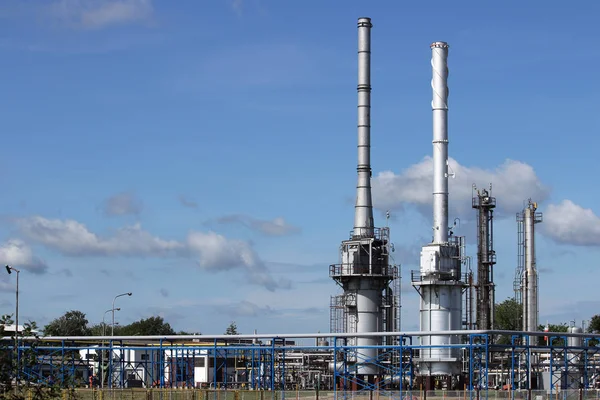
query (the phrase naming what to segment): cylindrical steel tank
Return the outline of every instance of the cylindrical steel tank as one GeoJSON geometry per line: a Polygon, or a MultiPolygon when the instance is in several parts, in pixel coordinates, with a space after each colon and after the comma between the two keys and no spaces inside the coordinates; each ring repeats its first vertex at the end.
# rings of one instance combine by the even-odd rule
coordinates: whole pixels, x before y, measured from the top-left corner
{"type": "MultiPolygon", "coordinates": [[[[581,337],[568,337],[568,346],[571,347],[582,347],[582,343],[583,341],[581,337]]],[[[584,332],[583,331],[581,327],[580,327],[573,326],[568,328],[568,333],[576,333],[580,334],[584,332]]]]}

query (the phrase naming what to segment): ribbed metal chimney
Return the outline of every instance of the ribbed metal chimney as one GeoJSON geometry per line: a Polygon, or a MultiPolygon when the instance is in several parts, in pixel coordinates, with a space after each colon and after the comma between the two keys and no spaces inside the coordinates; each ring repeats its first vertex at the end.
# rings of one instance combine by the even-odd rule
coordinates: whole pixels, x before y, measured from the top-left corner
{"type": "Polygon", "coordinates": [[[365,17],[358,20],[358,145],[358,164],[357,168],[358,176],[353,238],[366,237],[373,237],[374,231],[374,226],[372,205],[371,184],[370,141],[370,118],[371,96],[370,64],[371,54],[371,30],[372,26],[371,19],[365,17]]]}
{"type": "MultiPolygon", "coordinates": [[[[461,280],[461,254],[462,242],[456,237],[449,238],[448,219],[448,90],[447,82],[448,76],[447,62],[449,45],[444,42],[435,42],[431,44],[432,56],[431,62],[432,76],[433,149],[433,241],[422,248],[419,275],[414,274],[412,283],[419,292],[421,301],[420,310],[420,329],[422,333],[452,330],[460,330],[462,325],[462,310],[461,295],[464,284],[461,280]]],[[[418,360],[420,371],[423,376],[452,376],[460,372],[459,350],[448,346],[458,344],[458,339],[456,335],[438,336],[422,335],[420,344],[433,347],[421,350],[418,360]]],[[[425,386],[427,390],[433,389],[433,382],[430,378],[425,386]]]]}
{"type": "Polygon", "coordinates": [[[447,84],[448,74],[447,62],[449,45],[445,42],[435,42],[431,45],[432,53],[431,65],[433,74],[431,84],[433,92],[432,106],[433,116],[433,220],[434,239],[432,243],[446,243],[448,239],[448,88],[447,84]]]}

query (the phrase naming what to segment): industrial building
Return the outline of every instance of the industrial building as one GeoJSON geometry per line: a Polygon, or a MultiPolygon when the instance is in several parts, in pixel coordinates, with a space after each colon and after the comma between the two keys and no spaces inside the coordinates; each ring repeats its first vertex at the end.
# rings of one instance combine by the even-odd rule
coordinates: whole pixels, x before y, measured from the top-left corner
{"type": "Polygon", "coordinates": [[[539,286],[535,250],[535,226],[543,220],[535,202],[528,200],[522,211],[517,214],[518,258],[514,284],[516,298],[523,310],[521,331],[498,331],[494,325],[495,286],[494,273],[496,258],[493,241],[493,213],[497,203],[491,189],[473,189],[472,207],[477,213],[477,266],[475,279],[465,249],[465,237],[455,236],[449,223],[449,187],[448,62],[450,45],[439,40],[431,44],[433,150],[432,239],[422,247],[419,270],[411,272],[411,283],[420,297],[420,309],[404,311],[419,313],[420,329],[415,332],[400,332],[401,291],[399,267],[393,261],[389,227],[375,227],[371,190],[371,18],[358,18],[358,148],[356,198],[353,227],[348,238],[341,241],[339,261],[329,266],[329,275],[341,290],[330,299],[330,332],[323,334],[289,334],[141,337],[97,337],[91,345],[89,337],[20,338],[17,354],[35,351],[38,364],[23,371],[24,376],[54,379],[67,385],[85,384],[90,376],[97,379],[95,386],[102,388],[178,388],[245,389],[270,391],[309,390],[329,392],[334,397],[367,392],[392,396],[437,390],[465,390],[471,398],[489,390],[504,389],[530,399],[535,395],[553,396],[560,392],[564,399],[598,387],[600,367],[599,335],[585,333],[574,325],[565,333],[539,332],[539,286]]]}

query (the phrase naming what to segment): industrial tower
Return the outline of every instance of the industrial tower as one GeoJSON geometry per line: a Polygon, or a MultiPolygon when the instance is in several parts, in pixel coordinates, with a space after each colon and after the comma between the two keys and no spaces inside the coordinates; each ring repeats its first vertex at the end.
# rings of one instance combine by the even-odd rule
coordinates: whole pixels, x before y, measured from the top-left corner
{"type": "MultiPolygon", "coordinates": [[[[533,202],[530,198],[523,210],[516,216],[518,228],[518,261],[514,284],[515,296],[517,300],[522,306],[523,313],[522,320],[523,331],[529,332],[538,330],[539,324],[539,311],[538,302],[539,298],[538,287],[538,274],[536,262],[535,247],[535,224],[542,222],[542,213],[537,211],[537,203],[533,202]]],[[[530,340],[534,340],[533,336],[530,340]]]]}
{"type": "MultiPolygon", "coordinates": [[[[358,25],[358,178],[355,208],[354,228],[350,235],[350,239],[342,242],[340,252],[341,264],[330,265],[330,277],[343,288],[343,294],[331,297],[331,333],[341,332],[354,333],[393,331],[399,329],[399,281],[398,268],[389,263],[389,228],[374,228],[371,188],[370,143],[370,97],[371,93],[370,74],[370,58],[371,30],[372,26],[370,18],[359,18],[358,25]]],[[[378,350],[372,346],[382,345],[382,339],[377,337],[357,338],[350,339],[348,344],[359,347],[349,361],[354,368],[351,372],[359,379],[373,383],[376,375],[382,373],[377,365],[378,350]]]]}
{"type": "MultiPolygon", "coordinates": [[[[412,283],[421,296],[420,317],[420,332],[460,330],[462,326],[462,290],[466,285],[461,280],[462,245],[459,237],[452,237],[449,232],[448,217],[448,91],[447,83],[448,73],[447,63],[449,45],[444,42],[435,42],[430,46],[432,50],[433,128],[433,241],[422,248],[419,274],[412,273],[412,283]]],[[[458,375],[460,371],[459,349],[444,346],[459,344],[459,339],[456,335],[430,336],[425,335],[421,337],[421,345],[441,346],[436,348],[421,349],[418,359],[420,374],[427,378],[424,389],[433,389],[433,376],[440,380],[446,380],[446,386],[450,387],[450,377],[458,375]]]]}
{"type": "Polygon", "coordinates": [[[489,330],[494,329],[494,319],[495,287],[493,277],[493,267],[496,263],[496,256],[493,244],[493,211],[496,206],[496,199],[491,196],[492,186],[490,183],[489,191],[485,189],[479,190],[473,185],[474,195],[472,199],[472,208],[477,209],[477,281],[476,288],[477,292],[476,301],[476,328],[480,330],[489,330]]]}

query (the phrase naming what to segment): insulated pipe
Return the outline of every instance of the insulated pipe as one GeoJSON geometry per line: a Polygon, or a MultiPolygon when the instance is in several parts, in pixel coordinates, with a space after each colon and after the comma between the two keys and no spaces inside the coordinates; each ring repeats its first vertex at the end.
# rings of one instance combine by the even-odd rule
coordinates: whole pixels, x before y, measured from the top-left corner
{"type": "Polygon", "coordinates": [[[370,142],[370,109],[371,103],[370,99],[371,93],[370,73],[371,43],[371,30],[372,26],[370,18],[358,18],[358,84],[357,88],[358,96],[358,163],[357,170],[358,174],[357,193],[355,208],[355,216],[353,238],[366,237],[373,237],[374,233],[371,187],[370,142]]]}
{"type": "Polygon", "coordinates": [[[448,239],[448,120],[448,88],[447,84],[448,72],[447,61],[449,45],[445,42],[435,42],[431,44],[432,54],[432,79],[431,84],[433,92],[432,108],[433,114],[433,226],[433,243],[446,243],[448,239]]]}

